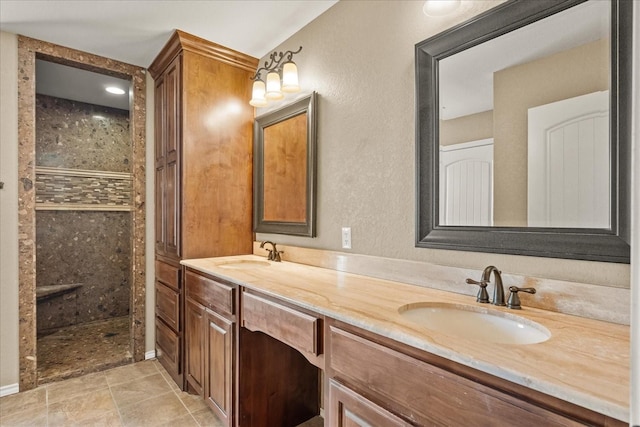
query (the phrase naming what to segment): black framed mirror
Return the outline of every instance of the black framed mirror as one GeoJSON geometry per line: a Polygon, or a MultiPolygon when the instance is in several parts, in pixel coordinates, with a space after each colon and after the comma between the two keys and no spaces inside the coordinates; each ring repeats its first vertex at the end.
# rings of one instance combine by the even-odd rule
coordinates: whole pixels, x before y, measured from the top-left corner
{"type": "Polygon", "coordinates": [[[282,108],[257,117],[254,122],[254,231],[258,232],[315,237],[316,148],[316,92],[282,108]]]}
{"type": "Polygon", "coordinates": [[[629,263],[630,183],[630,126],[632,2],[623,0],[511,0],[415,46],[416,69],[417,247],[629,263]],[[587,112],[557,113],[567,105],[577,105],[579,109],[592,102],[588,98],[599,104],[587,112]],[[563,95],[549,92],[554,85],[565,90],[563,95]],[[597,141],[582,149],[586,139],[597,141]],[[527,76],[542,82],[538,87],[527,76]],[[483,82],[490,81],[491,87],[487,90],[483,82]]]}

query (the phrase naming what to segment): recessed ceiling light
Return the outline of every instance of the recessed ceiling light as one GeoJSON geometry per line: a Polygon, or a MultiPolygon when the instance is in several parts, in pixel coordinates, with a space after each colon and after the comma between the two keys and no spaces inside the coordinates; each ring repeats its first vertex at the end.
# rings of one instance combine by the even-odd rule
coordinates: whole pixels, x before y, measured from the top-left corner
{"type": "Polygon", "coordinates": [[[443,16],[453,12],[458,8],[460,4],[460,0],[426,0],[423,8],[423,12],[428,16],[443,16]]]}
{"type": "Polygon", "coordinates": [[[123,89],[116,87],[107,87],[105,90],[110,93],[118,95],[122,95],[126,93],[125,92],[123,89]]]}

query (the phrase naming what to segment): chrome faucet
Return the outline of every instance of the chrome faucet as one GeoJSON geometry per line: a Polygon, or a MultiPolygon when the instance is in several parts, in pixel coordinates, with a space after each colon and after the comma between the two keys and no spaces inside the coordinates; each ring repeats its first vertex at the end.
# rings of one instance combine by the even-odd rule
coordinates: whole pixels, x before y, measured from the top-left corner
{"type": "Polygon", "coordinates": [[[263,248],[268,251],[268,255],[267,259],[270,261],[281,262],[281,253],[284,253],[284,251],[278,251],[274,242],[268,241],[264,241],[260,243],[260,248],[263,248]],[[264,248],[265,244],[270,244],[272,247],[272,249],[264,248]]]}
{"type": "Polygon", "coordinates": [[[477,296],[476,301],[482,303],[489,303],[488,292],[487,294],[486,288],[490,281],[491,273],[494,273],[494,277],[495,281],[494,286],[493,298],[492,305],[505,306],[504,295],[504,290],[500,271],[494,266],[488,266],[483,270],[481,281],[476,281],[469,278],[465,280],[469,284],[475,284],[481,286],[477,296]]]}

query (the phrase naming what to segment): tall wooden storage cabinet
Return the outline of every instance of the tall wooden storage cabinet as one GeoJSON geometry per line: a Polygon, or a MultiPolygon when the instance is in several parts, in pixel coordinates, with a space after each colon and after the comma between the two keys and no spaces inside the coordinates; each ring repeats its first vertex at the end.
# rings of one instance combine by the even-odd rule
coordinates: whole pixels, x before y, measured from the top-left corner
{"type": "Polygon", "coordinates": [[[254,109],[247,103],[251,96],[251,78],[258,64],[257,59],[180,31],[176,31],[148,70],[155,81],[155,177],[156,329],[156,356],[180,386],[184,386],[184,287],[179,261],[185,259],[252,253],[252,128],[254,109]]]}

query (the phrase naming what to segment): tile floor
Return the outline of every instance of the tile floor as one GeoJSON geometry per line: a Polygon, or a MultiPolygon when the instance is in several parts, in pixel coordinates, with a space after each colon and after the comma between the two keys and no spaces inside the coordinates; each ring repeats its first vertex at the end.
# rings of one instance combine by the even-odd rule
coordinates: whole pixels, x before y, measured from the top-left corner
{"type": "Polygon", "coordinates": [[[37,343],[38,381],[39,385],[76,377],[131,363],[132,359],[130,348],[129,317],[125,316],[65,327],[38,337],[37,343]]]}
{"type": "Polygon", "coordinates": [[[208,426],[217,427],[222,425],[206,405],[203,399],[180,391],[157,360],[149,360],[67,380],[43,385],[33,390],[0,398],[0,426],[4,427],[17,426],[42,427],[51,426],[191,426],[208,426]]]}
{"type": "MultiPolygon", "coordinates": [[[[21,426],[38,427],[81,426],[113,426],[136,427],[152,426],[199,427],[219,427],[223,425],[210,410],[202,398],[181,391],[156,359],[114,368],[103,372],[88,374],[80,377],[43,385],[33,390],[0,398],[0,426],[5,427],[21,426]]],[[[323,427],[323,421],[319,416],[298,427],[323,427]]]]}

